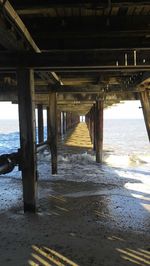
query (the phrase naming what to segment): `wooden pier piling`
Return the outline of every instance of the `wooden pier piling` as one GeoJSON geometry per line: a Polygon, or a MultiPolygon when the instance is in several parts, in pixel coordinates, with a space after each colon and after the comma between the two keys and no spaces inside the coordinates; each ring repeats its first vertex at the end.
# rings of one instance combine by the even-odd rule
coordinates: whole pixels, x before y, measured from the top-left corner
{"type": "Polygon", "coordinates": [[[144,90],[146,91],[142,91],[138,94],[140,94],[140,99],[142,107],[144,118],[146,127],[149,140],[150,142],[150,103],[149,94],[148,90],[144,90]]]}
{"type": "Polygon", "coordinates": [[[20,136],[20,141],[21,163],[20,167],[22,172],[23,190],[24,211],[35,212],[36,208],[36,189],[37,185],[36,156],[35,133],[35,118],[34,95],[34,74],[32,69],[18,69],[17,73],[18,89],[19,116],[20,136]]]}
{"type": "Polygon", "coordinates": [[[96,157],[96,162],[101,163],[102,161],[103,142],[103,102],[101,99],[100,101],[96,101],[95,110],[95,141],[96,157]]]}
{"type": "Polygon", "coordinates": [[[50,145],[51,155],[52,173],[53,174],[57,174],[57,136],[58,138],[57,133],[57,94],[55,92],[51,92],[49,95],[49,128],[48,133],[49,131],[48,141],[50,145]]]}
{"type": "Polygon", "coordinates": [[[44,141],[44,130],[43,115],[43,106],[40,104],[39,103],[37,107],[38,111],[38,143],[40,143],[44,141]]]}
{"type": "Polygon", "coordinates": [[[66,112],[62,112],[63,122],[63,126],[62,124],[63,128],[63,132],[62,130],[63,134],[63,136],[66,132],[66,112]]]}

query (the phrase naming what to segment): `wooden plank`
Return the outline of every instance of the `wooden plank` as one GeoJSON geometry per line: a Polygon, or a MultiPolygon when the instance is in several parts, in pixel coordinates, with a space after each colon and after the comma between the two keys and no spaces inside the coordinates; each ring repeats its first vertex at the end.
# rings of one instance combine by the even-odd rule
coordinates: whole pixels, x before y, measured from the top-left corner
{"type": "Polygon", "coordinates": [[[40,143],[44,141],[44,130],[43,115],[43,105],[39,104],[38,105],[37,107],[38,111],[38,142],[40,143]]]}
{"type": "Polygon", "coordinates": [[[50,145],[51,154],[51,158],[52,174],[57,174],[57,96],[55,92],[53,92],[49,94],[49,132],[48,141],[50,145]]]}
{"type": "Polygon", "coordinates": [[[102,161],[103,143],[103,101],[97,101],[95,107],[95,141],[96,157],[96,161],[97,163],[101,163],[102,161]]]}
{"type": "Polygon", "coordinates": [[[21,157],[21,163],[20,165],[22,173],[23,186],[23,190],[24,210],[25,211],[35,212],[36,208],[36,186],[37,180],[36,171],[36,155],[35,148],[36,150],[35,139],[35,118],[34,109],[35,111],[34,104],[34,77],[33,70],[25,69],[18,69],[17,73],[18,87],[18,91],[19,113],[20,137],[21,157]]]}
{"type": "Polygon", "coordinates": [[[149,140],[150,142],[150,99],[148,90],[144,90],[146,91],[143,91],[139,93],[140,97],[140,99],[142,107],[144,118],[146,127],[149,140]]]}

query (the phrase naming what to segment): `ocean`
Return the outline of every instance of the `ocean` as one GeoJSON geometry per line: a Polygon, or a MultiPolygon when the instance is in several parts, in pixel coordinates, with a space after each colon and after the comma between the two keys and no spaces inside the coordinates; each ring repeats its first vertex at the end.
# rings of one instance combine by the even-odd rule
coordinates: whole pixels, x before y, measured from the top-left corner
{"type": "Polygon", "coordinates": [[[108,120],[106,118],[104,125],[104,149],[106,149],[110,150],[110,154],[109,161],[113,160],[112,161],[113,165],[117,164],[118,166],[119,162],[123,166],[129,166],[140,167],[144,168],[149,169],[150,157],[150,145],[144,121],[143,119],[116,119],[108,120]]]}
{"type": "MultiPolygon", "coordinates": [[[[142,119],[104,119],[104,154],[103,158],[104,164],[98,168],[97,164],[95,162],[95,155],[84,152],[84,154],[74,154],[66,156],[59,156],[58,160],[59,162],[59,174],[51,178],[51,180],[61,179],[66,180],[79,181],[81,182],[90,181],[97,183],[104,181],[112,178],[111,182],[114,182],[113,177],[122,175],[124,176],[138,178],[150,178],[150,147],[144,122],[142,119]]],[[[0,154],[15,152],[19,147],[19,129],[17,120],[0,120],[0,154]]],[[[48,151],[46,151],[42,154],[38,154],[38,162],[39,178],[49,178],[50,164],[48,163],[50,159],[50,155],[48,151]]],[[[7,175],[20,177],[17,167],[15,170],[7,175]]],[[[46,126],[45,128],[45,140],[46,138],[46,126]]]]}

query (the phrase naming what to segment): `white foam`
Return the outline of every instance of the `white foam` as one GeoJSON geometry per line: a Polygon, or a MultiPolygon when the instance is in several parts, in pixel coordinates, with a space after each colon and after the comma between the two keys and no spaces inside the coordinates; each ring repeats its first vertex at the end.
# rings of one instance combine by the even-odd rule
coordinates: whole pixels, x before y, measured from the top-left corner
{"type": "Polygon", "coordinates": [[[137,167],[132,167],[135,166],[139,163],[141,163],[138,157],[126,156],[125,155],[121,157],[114,155],[106,156],[102,165],[95,162],[95,156],[87,153],[81,154],[73,154],[65,156],[58,156],[58,174],[53,176],[52,177],[51,172],[50,155],[48,153],[44,155],[45,161],[41,155],[38,165],[39,177],[41,179],[46,179],[55,181],[56,180],[60,180],[82,182],[88,182],[108,184],[108,183],[117,185],[127,183],[129,179],[131,183],[132,180],[137,180],[140,182],[147,182],[149,179],[150,173],[149,171],[141,170],[137,169],[137,167]]]}

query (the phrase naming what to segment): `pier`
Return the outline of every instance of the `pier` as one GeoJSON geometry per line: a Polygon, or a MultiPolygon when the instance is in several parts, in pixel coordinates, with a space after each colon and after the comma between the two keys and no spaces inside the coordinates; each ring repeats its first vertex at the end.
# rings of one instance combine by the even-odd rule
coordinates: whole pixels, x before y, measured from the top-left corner
{"type": "MultiPolygon", "coordinates": [[[[86,152],[90,150],[90,156],[94,156],[93,167],[103,167],[104,109],[125,100],[140,100],[147,132],[150,141],[150,26],[149,22],[150,6],[149,1],[82,1],[52,0],[46,1],[22,0],[12,0],[8,1],[0,0],[0,102],[9,101],[18,105],[19,121],[20,147],[15,154],[4,154],[0,156],[0,175],[12,171],[16,165],[21,173],[23,197],[20,196],[20,204],[24,203],[21,209],[24,215],[44,215],[49,212],[49,218],[58,211],[49,209],[47,198],[43,213],[39,211],[38,200],[38,186],[43,187],[39,184],[40,176],[38,168],[37,150],[42,146],[50,149],[51,157],[48,178],[50,183],[52,177],[61,174],[59,162],[59,155],[79,153],[82,159],[82,151],[86,152]],[[47,139],[44,143],[44,133],[43,110],[47,111],[47,139]],[[85,123],[79,121],[81,116],[85,117],[85,123]],[[38,141],[35,135],[36,127],[38,128],[38,141]],[[35,109],[37,109],[37,125],[35,119],[35,109]]],[[[142,246],[138,249],[133,250],[127,235],[127,240],[118,234],[115,228],[116,235],[107,236],[107,241],[128,241],[130,250],[124,250],[119,246],[114,249],[128,260],[128,253],[132,253],[129,264],[114,261],[113,266],[140,264],[138,265],[148,265],[150,260],[149,250],[143,251],[142,246]],[[135,256],[144,256],[139,259],[135,256]]],[[[36,245],[32,245],[37,264],[30,260],[30,265],[74,265],[78,264],[46,248],[39,249],[36,245]],[[40,253],[43,257],[47,254],[52,254],[50,261],[44,262],[44,258],[37,259],[40,253]],[[53,261],[53,254],[58,258],[53,261]],[[64,264],[58,264],[59,259],[64,264]]],[[[59,205],[59,211],[71,211],[71,204],[75,209],[69,219],[75,218],[78,212],[76,203],[74,199],[66,199],[64,185],[56,182],[56,188],[53,183],[55,193],[51,195],[50,204],[59,205]],[[58,190],[62,186],[62,193],[58,190]]],[[[105,262],[99,262],[97,254],[94,261],[94,250],[92,258],[79,260],[79,265],[86,266],[105,266],[105,262]]],[[[73,246],[78,261],[76,241],[77,231],[67,233],[75,240],[73,246]]],[[[84,215],[84,210],[90,202],[89,197],[87,201],[79,199],[82,208],[80,215],[84,215]]],[[[89,221],[103,214],[96,209],[95,213],[89,214],[89,221]]],[[[73,193],[73,184],[69,183],[70,193],[73,193]]],[[[97,201],[93,198],[92,205],[96,208],[97,201]]],[[[96,233],[96,225],[93,229],[91,224],[89,229],[96,233]]],[[[87,245],[90,241],[90,233],[86,241],[87,245]]],[[[107,246],[110,253],[113,245],[107,246]]],[[[121,201],[122,206],[129,203],[121,201]]],[[[57,229],[54,233],[58,230],[58,220],[56,219],[57,229]]],[[[90,191],[90,183],[86,189],[90,191]]],[[[65,215],[61,223],[65,223],[65,215]]],[[[86,248],[83,252],[91,252],[86,248]]],[[[137,206],[137,213],[141,211],[137,206]]],[[[46,192],[45,186],[42,193],[46,192]]],[[[149,229],[146,222],[145,228],[149,229]]],[[[16,265],[21,265],[19,260],[16,265]]],[[[116,203],[120,202],[117,197],[116,203]]],[[[136,242],[132,245],[136,247],[136,242]]]]}

